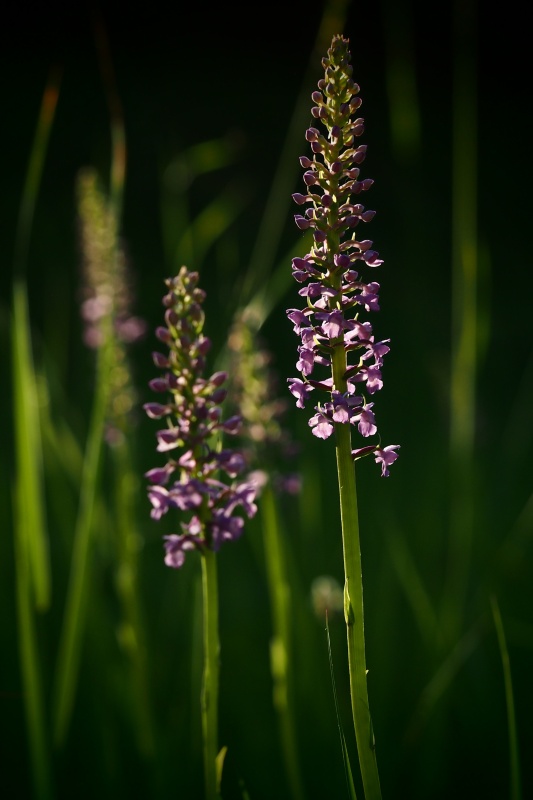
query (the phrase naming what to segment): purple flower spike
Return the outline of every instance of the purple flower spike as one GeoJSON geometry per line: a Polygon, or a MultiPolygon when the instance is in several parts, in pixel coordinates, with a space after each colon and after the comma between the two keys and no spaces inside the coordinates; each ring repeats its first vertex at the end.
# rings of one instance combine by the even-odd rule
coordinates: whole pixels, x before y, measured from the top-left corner
{"type": "MultiPolygon", "coordinates": [[[[312,154],[300,157],[305,193],[292,196],[298,204],[309,203],[304,215],[295,216],[296,225],[302,232],[311,229],[313,233],[311,249],[303,258],[293,258],[292,275],[299,284],[304,284],[297,293],[308,302],[304,309],[288,309],[287,315],[300,339],[296,367],[302,377],[288,379],[289,390],[296,399],[296,406],[303,409],[311,389],[326,392],[327,398],[315,406],[315,413],[308,422],[316,438],[328,439],[338,425],[353,425],[364,440],[377,435],[378,431],[371,397],[383,387],[382,373],[383,359],[390,349],[387,340],[375,342],[372,324],[359,316],[379,312],[379,283],[369,278],[373,271],[384,263],[370,239],[356,237],[361,223],[370,223],[376,212],[367,209],[354,198],[372,187],[373,179],[360,177],[360,166],[367,157],[367,146],[356,141],[364,133],[364,119],[354,116],[361,105],[358,85],[353,81],[348,40],[337,34],[333,39],[323,64],[326,73],[311,96],[314,104],[311,111],[318,127],[310,127],[304,135],[312,154]]],[[[388,468],[396,459],[398,446],[365,445],[352,451],[355,459],[374,453],[376,462],[382,464],[382,475],[388,475],[388,468]]]]}
{"type": "Polygon", "coordinates": [[[189,518],[180,524],[184,533],[165,536],[165,563],[172,568],[182,567],[187,550],[219,549],[222,542],[234,540],[242,534],[244,519],[233,512],[238,508],[249,518],[257,512],[254,500],[258,486],[248,481],[228,485],[220,480],[219,472],[235,479],[247,465],[242,454],[230,449],[219,450],[214,441],[224,433],[237,434],[241,424],[241,416],[235,415],[223,421],[221,406],[227,394],[224,384],[227,378],[226,372],[216,372],[209,377],[204,377],[205,357],[210,348],[210,340],[202,334],[204,315],[201,305],[206,295],[197,287],[198,275],[182,267],[178,275],[166,281],[168,292],[163,299],[166,327],[157,327],[156,336],[170,348],[168,356],[158,353],[153,354],[155,365],[166,371],[163,376],[150,381],[150,388],[159,393],[170,392],[170,403],[146,403],[143,408],[151,419],[167,418],[168,426],[157,432],[157,452],[173,454],[164,466],[147,471],[146,476],[149,481],[148,496],[152,506],[151,517],[158,520],[171,509],[188,514],[189,518]],[[173,472],[179,477],[173,484],[168,485],[173,472]]]}

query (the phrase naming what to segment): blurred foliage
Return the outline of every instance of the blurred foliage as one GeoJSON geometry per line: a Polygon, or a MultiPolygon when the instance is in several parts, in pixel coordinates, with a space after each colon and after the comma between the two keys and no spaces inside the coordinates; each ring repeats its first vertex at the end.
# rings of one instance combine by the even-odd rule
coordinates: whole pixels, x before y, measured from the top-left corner
{"type": "MultiPolygon", "coordinates": [[[[319,75],[320,57],[314,46],[325,13],[346,14],[344,33],[351,39],[355,78],[361,84],[369,152],[363,171],[376,180],[368,201],[378,212],[370,233],[384,258],[378,334],[393,340],[376,409],[384,437],[403,448],[389,480],[382,480],[371,459],[358,465],[370,698],[384,798],[505,798],[520,761],[523,798],[533,796],[530,675],[533,661],[533,497],[531,481],[533,373],[529,226],[530,124],[525,64],[525,27],[516,23],[516,10],[449,3],[436,10],[418,0],[383,0],[375,4],[310,4],[241,11],[216,5],[166,11],[156,3],[140,13],[110,2],[99,16],[77,7],[20,8],[1,32],[3,117],[0,252],[5,266],[0,275],[1,406],[0,491],[4,534],[0,541],[0,744],[2,797],[201,797],[202,779],[200,731],[201,631],[200,565],[192,556],[178,573],[164,567],[161,537],[168,522],[151,522],[141,474],[154,465],[155,427],[139,415],[124,454],[104,451],[94,513],[90,579],[72,721],[63,747],[52,746],[53,690],[96,378],[94,354],[82,344],[81,271],[75,192],[79,170],[91,166],[101,177],[120,217],[120,239],[136,281],[136,313],[155,327],[162,318],[163,279],[184,264],[200,271],[214,359],[222,356],[235,313],[245,304],[254,306],[283,386],[295,367],[295,341],[284,313],[297,297],[290,278],[290,254],[306,252],[292,219],[291,192],[302,189],[297,156],[305,152],[306,102],[319,75]],[[29,482],[42,479],[42,530],[47,532],[52,592],[48,609],[35,593],[26,540],[18,536],[29,482]],[[41,164],[35,161],[34,135],[51,68],[60,95],[41,164]],[[20,289],[12,290],[23,258],[30,325],[20,289]],[[42,170],[28,195],[23,188],[32,163],[42,170]],[[32,697],[38,721],[25,718],[32,697]]],[[[347,796],[323,620],[313,613],[312,586],[321,575],[343,580],[333,444],[312,438],[304,415],[291,405],[287,422],[299,444],[303,492],[279,501],[291,595],[295,724],[306,795],[311,798],[347,796]]],[[[260,514],[239,542],[220,551],[221,674],[220,743],[228,746],[223,785],[226,797],[289,798],[270,674],[271,615],[260,514]]],[[[338,704],[353,767],[355,744],[350,724],[344,621],[330,612],[329,630],[338,704]]],[[[155,337],[149,336],[129,351],[137,393],[146,402],[155,337]]]]}

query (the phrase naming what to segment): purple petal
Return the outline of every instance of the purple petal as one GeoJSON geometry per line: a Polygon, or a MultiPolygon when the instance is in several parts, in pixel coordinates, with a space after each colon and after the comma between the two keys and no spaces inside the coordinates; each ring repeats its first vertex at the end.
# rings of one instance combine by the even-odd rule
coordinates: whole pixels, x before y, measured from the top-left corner
{"type": "Polygon", "coordinates": [[[389,472],[388,467],[395,462],[399,454],[395,452],[401,445],[391,445],[384,448],[377,448],[375,451],[375,459],[376,463],[381,463],[382,473],[382,477],[386,477],[389,476],[389,472]]]}

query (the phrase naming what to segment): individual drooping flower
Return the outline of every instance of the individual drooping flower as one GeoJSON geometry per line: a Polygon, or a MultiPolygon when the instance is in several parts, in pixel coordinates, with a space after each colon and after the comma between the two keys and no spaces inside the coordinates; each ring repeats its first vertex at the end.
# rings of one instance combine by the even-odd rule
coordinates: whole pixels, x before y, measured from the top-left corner
{"type": "Polygon", "coordinates": [[[153,391],[166,396],[162,402],[146,403],[143,408],[151,419],[166,420],[167,426],[157,432],[157,450],[167,456],[167,463],[146,473],[149,480],[148,494],[152,507],[151,516],[158,520],[171,508],[187,514],[188,519],[181,523],[181,533],[165,535],[166,565],[177,568],[183,564],[187,550],[208,548],[217,552],[223,542],[237,539],[243,532],[244,518],[235,512],[239,507],[249,519],[256,513],[255,497],[258,487],[250,480],[228,483],[221,476],[234,479],[244,471],[246,464],[243,455],[235,450],[220,447],[221,434],[238,434],[242,419],[235,415],[223,421],[221,407],[226,395],[224,384],[228,376],[223,372],[216,372],[209,377],[204,377],[206,357],[212,342],[203,334],[204,316],[202,304],[206,294],[198,286],[198,274],[182,267],[177,277],[165,280],[168,292],[162,300],[165,307],[165,326],[157,328],[156,335],[168,348],[168,354],[154,352],[153,361],[164,373],[149,383],[153,391]]]}
{"type": "MultiPolygon", "coordinates": [[[[364,129],[364,119],[355,116],[361,105],[358,86],[353,80],[347,39],[335,35],[327,56],[322,62],[325,73],[312,97],[314,104],[311,113],[323,130],[311,126],[305,134],[312,153],[300,158],[307,193],[294,193],[293,198],[298,205],[308,206],[303,215],[295,215],[295,221],[300,230],[312,229],[314,242],[310,252],[302,258],[293,258],[292,267],[294,279],[303,285],[298,294],[307,299],[307,308],[289,308],[287,314],[301,340],[297,365],[302,377],[289,379],[289,388],[301,409],[313,392],[327,392],[328,398],[316,405],[309,423],[315,436],[324,440],[332,434],[336,423],[356,426],[364,438],[377,435],[377,427],[371,398],[383,385],[381,371],[389,340],[375,341],[371,322],[360,318],[360,313],[379,311],[379,286],[369,273],[383,263],[370,240],[357,236],[356,229],[372,220],[376,213],[364,207],[356,198],[371,187],[374,180],[360,177],[360,166],[366,155],[366,145],[356,143],[364,129]]],[[[398,445],[383,447],[379,443],[352,450],[354,460],[373,452],[376,463],[381,463],[383,477],[389,475],[389,466],[396,460],[398,445]]]]}
{"type": "Polygon", "coordinates": [[[250,462],[259,467],[264,474],[265,481],[271,479],[275,489],[292,494],[298,493],[301,483],[301,477],[295,471],[281,474],[275,467],[280,458],[284,463],[292,461],[299,449],[282,421],[287,409],[287,402],[277,394],[277,377],[272,367],[272,356],[259,337],[259,323],[253,308],[249,307],[236,315],[228,339],[228,348],[230,352],[229,370],[232,398],[239,409],[243,422],[242,436],[247,441],[246,448],[250,462]]]}

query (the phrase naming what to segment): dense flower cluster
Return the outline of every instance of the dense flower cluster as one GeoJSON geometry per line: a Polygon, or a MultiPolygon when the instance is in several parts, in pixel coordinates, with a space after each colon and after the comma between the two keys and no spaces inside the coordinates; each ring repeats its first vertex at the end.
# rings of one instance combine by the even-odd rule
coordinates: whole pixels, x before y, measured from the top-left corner
{"type": "MultiPolygon", "coordinates": [[[[355,230],[359,224],[369,222],[376,214],[351,197],[368,190],[374,181],[361,178],[359,166],[366,156],[366,145],[356,144],[364,129],[364,119],[354,117],[361,104],[358,85],[353,81],[348,39],[335,35],[327,56],[322,62],[326,74],[311,97],[315,104],[311,110],[313,117],[326,128],[327,134],[312,126],[305,133],[314,157],[301,156],[300,162],[305,171],[303,176],[307,194],[296,193],[292,197],[299,206],[310,204],[304,215],[295,215],[295,221],[300,230],[312,230],[314,242],[310,252],[302,258],[293,258],[292,267],[294,280],[304,285],[298,293],[308,301],[305,310],[289,309],[287,314],[301,340],[297,365],[301,378],[289,378],[289,388],[301,409],[313,390],[324,390],[330,395],[328,400],[315,406],[315,413],[309,421],[314,436],[325,439],[333,432],[335,422],[357,425],[360,435],[367,437],[377,434],[373,405],[369,400],[383,385],[381,371],[384,355],[389,351],[388,340],[375,342],[371,322],[359,320],[359,311],[373,312],[379,310],[379,282],[365,280],[359,271],[377,267],[383,263],[369,239],[358,239],[355,230]],[[329,368],[329,378],[316,378],[316,366],[329,368]],[[348,357],[355,359],[353,365],[348,365],[348,357]]],[[[362,447],[352,451],[354,460],[372,452],[385,477],[389,474],[388,467],[396,460],[398,445],[383,447],[376,445],[362,447]]]]}
{"type": "Polygon", "coordinates": [[[156,329],[157,338],[169,348],[168,356],[158,352],[153,353],[154,364],[164,371],[162,376],[151,380],[150,387],[157,393],[170,394],[171,399],[164,403],[146,403],[143,408],[151,419],[167,419],[167,426],[157,433],[157,450],[168,455],[167,464],[145,473],[150,482],[148,493],[152,508],[151,516],[158,521],[171,507],[190,514],[188,521],[181,523],[182,533],[165,536],[166,564],[172,567],[181,567],[187,550],[209,547],[216,551],[223,542],[237,539],[242,533],[244,519],[234,513],[239,506],[249,518],[256,513],[255,497],[258,487],[250,480],[229,485],[217,477],[222,473],[232,479],[241,474],[246,465],[243,455],[235,450],[218,448],[220,434],[237,434],[242,421],[238,415],[222,420],[221,405],[226,396],[224,372],[218,372],[204,379],[205,358],[212,344],[203,333],[204,315],[201,305],[206,295],[197,285],[199,275],[182,267],[178,275],[166,281],[168,292],[163,299],[166,326],[156,329]]]}

